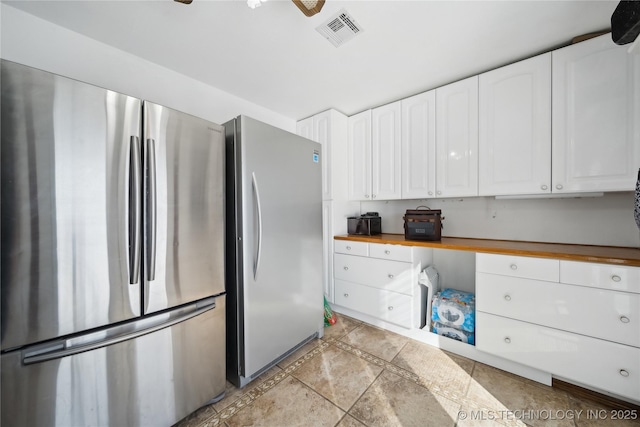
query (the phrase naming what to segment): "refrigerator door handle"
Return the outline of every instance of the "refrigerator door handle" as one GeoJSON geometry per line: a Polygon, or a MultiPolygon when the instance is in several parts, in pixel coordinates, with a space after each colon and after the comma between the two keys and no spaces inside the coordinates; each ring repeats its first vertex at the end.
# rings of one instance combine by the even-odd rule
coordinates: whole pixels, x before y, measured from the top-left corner
{"type": "Polygon", "coordinates": [[[129,188],[129,272],[130,276],[129,283],[135,285],[138,281],[140,269],[141,249],[141,184],[141,166],[139,137],[134,136],[130,136],[130,165],[129,188]]]}
{"type": "Polygon", "coordinates": [[[33,346],[22,351],[22,360],[25,365],[39,363],[93,350],[136,338],[182,322],[199,315],[216,307],[215,296],[176,310],[92,333],[79,337],[58,340],[50,343],[33,346]]]}
{"type": "Polygon", "coordinates": [[[156,178],[156,167],[155,144],[154,139],[147,139],[146,143],[145,160],[147,176],[146,175],[147,183],[146,187],[147,189],[147,236],[148,242],[146,270],[147,278],[150,281],[155,280],[156,248],[157,217],[156,178]]]}
{"type": "Polygon", "coordinates": [[[262,217],[260,199],[258,185],[256,176],[254,171],[252,174],[252,182],[253,192],[257,214],[257,224],[258,228],[256,249],[256,253],[254,261],[254,268],[253,272],[254,280],[257,280],[257,273],[259,268],[260,262],[261,253],[262,235],[262,217]]]}

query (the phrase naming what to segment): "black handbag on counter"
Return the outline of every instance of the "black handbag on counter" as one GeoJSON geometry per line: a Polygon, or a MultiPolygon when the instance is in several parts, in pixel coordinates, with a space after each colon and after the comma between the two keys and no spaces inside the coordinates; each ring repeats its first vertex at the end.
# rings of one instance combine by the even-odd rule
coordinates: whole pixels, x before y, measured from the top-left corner
{"type": "Polygon", "coordinates": [[[442,220],[445,218],[441,216],[441,210],[433,210],[425,206],[419,206],[415,209],[407,209],[404,217],[404,223],[405,239],[410,240],[418,240],[437,241],[441,240],[442,220]]]}

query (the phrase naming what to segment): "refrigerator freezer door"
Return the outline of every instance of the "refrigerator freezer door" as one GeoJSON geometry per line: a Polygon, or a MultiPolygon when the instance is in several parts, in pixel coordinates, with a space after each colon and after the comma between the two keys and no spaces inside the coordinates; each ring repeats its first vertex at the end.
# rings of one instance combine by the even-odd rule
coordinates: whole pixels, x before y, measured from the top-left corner
{"type": "Polygon", "coordinates": [[[129,319],[140,314],[140,281],[129,273],[131,262],[129,226],[136,220],[130,217],[138,196],[130,193],[131,148],[140,138],[140,100],[7,61],[2,60],[1,135],[1,312],[2,350],[129,319]]]}
{"type": "MultiPolygon", "coordinates": [[[[37,362],[29,355],[31,349],[6,353],[1,358],[2,425],[11,426],[170,426],[210,400],[221,395],[225,389],[225,296],[215,297],[215,308],[181,322],[129,340],[63,357],[37,362]]],[[[169,312],[158,317],[171,317],[169,312]]],[[[153,321],[153,316],[144,321],[153,321]]]]}
{"type": "Polygon", "coordinates": [[[150,313],[224,292],[224,127],[199,118],[144,101],[144,144],[145,174],[144,228],[145,252],[143,257],[145,274],[144,295],[144,313],[150,313]]]}
{"type": "Polygon", "coordinates": [[[250,377],[320,330],[323,324],[321,184],[320,144],[243,116],[239,120],[239,143],[236,148],[240,156],[236,175],[241,174],[242,240],[237,241],[241,248],[243,270],[241,284],[243,323],[243,347],[244,367],[242,375],[250,377]]]}

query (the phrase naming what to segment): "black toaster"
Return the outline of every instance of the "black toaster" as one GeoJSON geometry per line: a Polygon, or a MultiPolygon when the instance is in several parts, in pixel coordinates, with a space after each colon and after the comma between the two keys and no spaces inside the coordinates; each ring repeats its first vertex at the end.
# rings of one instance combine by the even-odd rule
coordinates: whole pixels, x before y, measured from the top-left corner
{"type": "Polygon", "coordinates": [[[377,212],[368,212],[358,217],[348,217],[348,234],[357,235],[377,235],[381,234],[381,218],[377,212]]]}

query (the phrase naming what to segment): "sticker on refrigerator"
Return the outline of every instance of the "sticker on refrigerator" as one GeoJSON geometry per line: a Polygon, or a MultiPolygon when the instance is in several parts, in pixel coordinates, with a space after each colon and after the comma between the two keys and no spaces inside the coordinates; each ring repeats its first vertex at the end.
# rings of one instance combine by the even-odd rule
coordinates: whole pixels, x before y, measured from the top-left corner
{"type": "Polygon", "coordinates": [[[314,150],[313,155],[313,161],[314,163],[318,163],[319,161],[319,152],[318,150],[314,150]]]}

